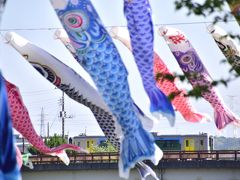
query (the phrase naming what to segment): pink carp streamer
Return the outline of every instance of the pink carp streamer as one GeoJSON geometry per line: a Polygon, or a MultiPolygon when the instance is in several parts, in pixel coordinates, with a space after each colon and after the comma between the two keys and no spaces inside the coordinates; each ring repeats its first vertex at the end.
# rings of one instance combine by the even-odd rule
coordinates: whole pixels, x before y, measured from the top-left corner
{"type": "MultiPolygon", "coordinates": [[[[178,95],[173,98],[172,103],[175,107],[182,115],[186,121],[191,122],[200,122],[209,119],[207,116],[196,112],[196,111],[191,104],[188,98],[184,96],[187,94],[181,89],[177,87],[176,83],[166,79],[160,78],[161,79],[157,80],[157,84],[158,88],[162,90],[164,94],[169,95],[173,93],[177,93],[178,95]]],[[[154,53],[154,72],[155,78],[158,73],[165,75],[170,74],[168,75],[173,75],[160,57],[155,51],[154,53]]],[[[132,50],[130,41],[128,36],[123,33],[120,28],[116,27],[113,27],[110,32],[113,38],[118,40],[122,43],[130,50],[132,50]]]]}
{"type": "Polygon", "coordinates": [[[18,146],[14,146],[16,147],[16,155],[17,163],[20,169],[21,169],[23,162],[21,151],[19,150],[18,146]]]}
{"type": "Polygon", "coordinates": [[[29,142],[30,143],[41,152],[45,154],[48,154],[53,156],[57,156],[67,165],[68,165],[70,161],[64,149],[68,149],[76,151],[84,151],[84,150],[77,146],[70,144],[64,144],[54,148],[50,148],[45,145],[42,139],[36,132],[32,124],[27,110],[24,104],[23,103],[20,93],[17,87],[13,84],[5,80],[7,90],[8,98],[9,105],[12,118],[13,126],[16,130],[24,136],[29,142]]]}
{"type": "Polygon", "coordinates": [[[232,124],[239,126],[239,119],[224,103],[216,89],[212,85],[212,79],[210,75],[201,60],[196,51],[187,38],[184,33],[177,29],[168,27],[161,27],[159,30],[160,35],[163,36],[168,45],[170,49],[187,78],[193,87],[202,87],[202,86],[206,87],[207,91],[201,92],[201,96],[205,99],[211,104],[214,109],[214,117],[216,126],[218,129],[222,129],[230,123],[234,123],[232,124]]]}

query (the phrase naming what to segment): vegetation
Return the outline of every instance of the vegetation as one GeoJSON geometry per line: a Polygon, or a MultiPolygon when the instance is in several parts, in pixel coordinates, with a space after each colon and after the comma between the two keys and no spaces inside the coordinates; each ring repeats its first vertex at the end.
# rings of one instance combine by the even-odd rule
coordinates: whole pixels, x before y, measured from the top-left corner
{"type": "MultiPolygon", "coordinates": [[[[234,20],[232,15],[234,14],[237,21],[240,25],[240,14],[235,12],[225,11],[224,12],[224,7],[228,4],[226,3],[232,4],[236,4],[240,2],[239,0],[204,0],[200,1],[194,0],[175,0],[174,2],[176,10],[187,9],[187,16],[192,15],[207,17],[210,15],[215,15],[213,18],[213,23],[216,23],[220,21],[226,22],[234,20]]],[[[212,86],[216,86],[220,84],[226,85],[227,87],[229,82],[234,80],[238,78],[239,76],[233,69],[229,69],[229,77],[225,79],[223,79],[213,80],[212,85],[212,86]]],[[[164,74],[157,73],[156,77],[155,77],[157,81],[159,80],[163,80],[168,79],[166,80],[174,81],[176,77],[177,78],[182,81],[186,81],[188,75],[179,75],[175,73],[174,75],[164,74]]],[[[191,96],[197,98],[201,97],[201,93],[208,91],[208,87],[204,86],[196,86],[191,90],[187,92],[186,91],[186,96],[191,96]]],[[[169,95],[169,99],[171,100],[175,97],[181,93],[182,92],[176,92],[169,95]]],[[[236,38],[240,39],[240,35],[229,34],[232,38],[236,38]]],[[[220,62],[225,63],[227,62],[227,61],[225,59],[220,62]]]]}
{"type": "Polygon", "coordinates": [[[201,15],[205,17],[215,12],[216,11],[221,11],[223,10],[224,2],[225,4],[226,0],[205,0],[205,2],[201,3],[195,2],[197,1],[187,0],[176,0],[175,3],[176,10],[178,10],[182,8],[186,8],[188,9],[188,13],[187,15],[193,14],[197,15],[201,15]]]}
{"type": "Polygon", "coordinates": [[[27,148],[29,150],[27,151],[33,155],[36,155],[41,154],[38,150],[31,145],[27,148]]]}
{"type": "Polygon", "coordinates": [[[97,146],[94,146],[91,150],[92,153],[96,153],[107,152],[117,152],[117,149],[108,141],[105,142],[97,146]]]}
{"type": "Polygon", "coordinates": [[[62,136],[55,134],[53,134],[55,135],[48,138],[50,139],[45,139],[45,143],[48,147],[52,148],[60,145],[63,144],[67,143],[65,139],[62,138],[62,136]]]}
{"type": "MultiPolygon", "coordinates": [[[[50,148],[52,148],[66,143],[66,140],[62,138],[62,136],[55,134],[54,135],[48,138],[46,138],[44,139],[44,143],[50,148]]],[[[29,152],[33,155],[41,154],[35,147],[31,146],[29,146],[28,149],[29,152]]]]}

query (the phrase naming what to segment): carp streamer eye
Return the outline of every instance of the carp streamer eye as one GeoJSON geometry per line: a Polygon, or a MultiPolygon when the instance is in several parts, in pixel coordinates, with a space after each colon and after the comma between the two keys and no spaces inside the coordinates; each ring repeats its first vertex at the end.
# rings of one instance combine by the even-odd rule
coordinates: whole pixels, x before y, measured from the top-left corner
{"type": "Polygon", "coordinates": [[[188,55],[184,55],[182,58],[182,62],[186,64],[187,64],[191,63],[192,57],[191,56],[187,54],[188,55]]]}
{"type": "Polygon", "coordinates": [[[63,18],[65,25],[69,28],[75,31],[80,31],[78,30],[86,29],[88,27],[89,23],[88,17],[83,13],[79,12],[70,12],[72,13],[65,14],[63,18]]]}
{"type": "Polygon", "coordinates": [[[60,80],[53,71],[49,68],[45,66],[41,65],[40,64],[31,62],[31,63],[36,70],[51,82],[55,84],[55,85],[59,85],[60,81],[60,80]]]}

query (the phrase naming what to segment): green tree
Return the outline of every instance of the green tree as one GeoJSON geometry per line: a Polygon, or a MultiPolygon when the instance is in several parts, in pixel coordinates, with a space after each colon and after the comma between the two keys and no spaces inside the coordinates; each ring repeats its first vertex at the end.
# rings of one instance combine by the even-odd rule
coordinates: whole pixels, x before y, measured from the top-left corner
{"type": "Polygon", "coordinates": [[[117,152],[117,149],[108,141],[105,142],[97,146],[94,146],[91,150],[92,153],[96,153],[107,152],[117,152]]]}
{"type": "Polygon", "coordinates": [[[27,148],[28,152],[32,154],[33,155],[39,155],[40,153],[35,147],[31,145],[32,146],[30,146],[27,148]]]}
{"type": "Polygon", "coordinates": [[[60,145],[66,143],[66,140],[62,138],[62,136],[55,134],[54,135],[50,137],[47,139],[45,139],[45,143],[48,147],[52,148],[60,145]]]}
{"type": "MultiPolygon", "coordinates": [[[[178,10],[187,9],[187,16],[192,15],[207,17],[211,15],[215,15],[213,17],[213,23],[217,23],[219,21],[227,22],[233,20],[233,14],[240,26],[240,14],[234,10],[233,11],[233,7],[240,4],[240,0],[207,0],[203,1],[195,0],[176,0],[174,1],[175,9],[178,10]],[[224,8],[226,5],[230,7],[231,11],[224,11],[224,8]]],[[[220,84],[227,86],[229,82],[234,80],[238,78],[239,76],[238,74],[233,71],[233,69],[229,69],[229,77],[225,79],[221,79],[213,80],[212,85],[216,86],[220,84]]],[[[185,75],[174,74],[173,76],[168,74],[160,74],[160,73],[156,75],[156,80],[162,80],[166,79],[172,81],[174,81],[176,77],[182,81],[186,81],[187,79],[185,75]]],[[[192,96],[196,98],[200,98],[202,93],[208,91],[208,88],[204,86],[198,86],[191,89],[193,90],[188,91],[186,95],[188,96],[192,96]]],[[[175,97],[179,95],[180,92],[175,92],[174,94],[170,94],[168,98],[172,100],[175,97]]],[[[240,36],[229,33],[229,34],[232,38],[236,38],[240,39],[240,36]]],[[[222,62],[225,63],[227,62],[225,58],[222,62]]]]}
{"type": "Polygon", "coordinates": [[[216,11],[216,10],[220,10],[221,11],[223,7],[226,0],[205,0],[204,2],[200,3],[199,2],[195,0],[196,1],[190,0],[176,0],[175,3],[176,9],[178,10],[182,8],[187,8],[189,10],[188,15],[193,14],[191,13],[198,15],[206,16],[206,11],[209,15],[210,14],[216,11]]]}
{"type": "MultiPolygon", "coordinates": [[[[55,134],[54,135],[48,138],[45,138],[44,141],[45,145],[49,147],[50,148],[56,147],[62,144],[66,143],[66,140],[62,138],[62,136],[55,134]]],[[[40,151],[38,151],[35,147],[31,145],[31,146],[28,147],[28,150],[31,154],[36,155],[41,154],[40,151]]]]}

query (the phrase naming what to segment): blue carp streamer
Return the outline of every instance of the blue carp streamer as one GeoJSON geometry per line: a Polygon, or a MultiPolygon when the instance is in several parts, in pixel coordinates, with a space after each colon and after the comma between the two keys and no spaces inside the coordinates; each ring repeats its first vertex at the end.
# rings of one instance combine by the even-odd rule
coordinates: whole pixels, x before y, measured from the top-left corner
{"type": "Polygon", "coordinates": [[[142,125],[138,118],[134,108],[133,102],[130,95],[127,77],[128,73],[116,48],[107,32],[103,26],[99,17],[93,6],[89,0],[51,0],[52,4],[55,9],[60,20],[70,39],[72,44],[76,51],[76,56],[77,60],[90,75],[95,83],[101,95],[120,125],[123,133],[123,137],[121,140],[120,153],[119,172],[121,177],[128,178],[130,168],[134,167],[136,163],[145,159],[151,159],[156,165],[163,154],[155,144],[152,135],[143,129],[142,125]]]}
{"type": "Polygon", "coordinates": [[[0,0],[0,21],[1,23],[1,18],[4,11],[7,0],[0,0]]]}
{"type": "Polygon", "coordinates": [[[130,36],[132,49],[135,60],[136,63],[142,78],[142,80],[145,90],[149,97],[151,105],[150,106],[150,111],[156,116],[158,111],[163,115],[167,117],[171,125],[173,126],[175,122],[175,113],[172,105],[168,99],[162,91],[156,86],[156,82],[154,77],[153,64],[154,53],[153,48],[154,35],[153,30],[153,25],[151,17],[151,10],[150,5],[148,0],[124,0],[124,13],[126,17],[130,36]]]}
{"type": "Polygon", "coordinates": [[[20,171],[17,163],[15,147],[13,140],[12,124],[10,116],[8,109],[7,94],[3,78],[1,74],[0,75],[0,125],[0,174],[0,179],[7,180],[20,180],[21,178],[20,171]]]}

